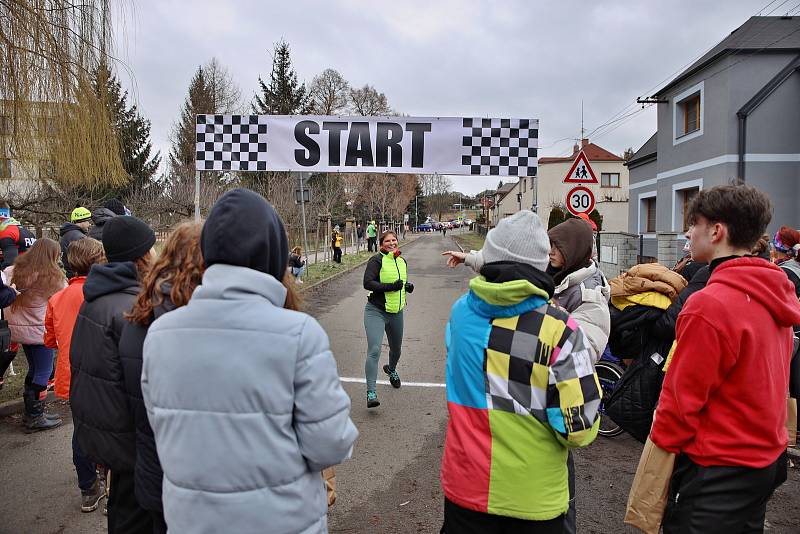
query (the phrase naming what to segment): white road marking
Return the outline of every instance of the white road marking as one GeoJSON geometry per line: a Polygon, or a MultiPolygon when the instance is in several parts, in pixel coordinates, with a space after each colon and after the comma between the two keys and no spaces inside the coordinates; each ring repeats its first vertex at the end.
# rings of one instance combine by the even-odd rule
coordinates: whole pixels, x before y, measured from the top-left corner
{"type": "MultiPolygon", "coordinates": [[[[409,382],[403,381],[402,386],[418,387],[437,388],[445,388],[447,384],[440,383],[418,382],[409,382]]],[[[366,384],[366,380],[364,378],[340,377],[340,382],[353,383],[357,383],[366,384]]],[[[384,385],[390,385],[390,382],[385,380],[377,380],[376,383],[384,385]]]]}

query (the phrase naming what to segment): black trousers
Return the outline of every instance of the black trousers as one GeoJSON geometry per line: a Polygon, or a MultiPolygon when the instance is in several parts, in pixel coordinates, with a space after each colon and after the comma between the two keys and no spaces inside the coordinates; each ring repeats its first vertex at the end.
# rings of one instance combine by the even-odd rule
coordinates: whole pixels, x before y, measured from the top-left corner
{"type": "Polygon", "coordinates": [[[342,253],[342,249],[339,247],[333,247],[333,261],[337,263],[341,263],[342,253]]]}
{"type": "Polygon", "coordinates": [[[368,237],[368,251],[371,252],[376,252],[377,248],[376,243],[377,237],[368,237]]]}
{"type": "Polygon", "coordinates": [[[667,506],[662,524],[664,534],[747,534],[763,532],[767,502],[776,488],[787,479],[787,456],[785,452],[772,464],[760,469],[743,467],[699,466],[683,454],[677,458],[670,486],[667,506]]]}
{"type": "Polygon", "coordinates": [[[152,517],[151,513],[141,508],[135,496],[134,487],[134,472],[117,471],[112,468],[108,502],[108,534],[152,534],[154,530],[152,517]]]}
{"type": "Polygon", "coordinates": [[[533,521],[483,513],[463,508],[445,498],[444,515],[444,524],[439,534],[562,534],[564,515],[554,519],[545,521],[533,521]]]}

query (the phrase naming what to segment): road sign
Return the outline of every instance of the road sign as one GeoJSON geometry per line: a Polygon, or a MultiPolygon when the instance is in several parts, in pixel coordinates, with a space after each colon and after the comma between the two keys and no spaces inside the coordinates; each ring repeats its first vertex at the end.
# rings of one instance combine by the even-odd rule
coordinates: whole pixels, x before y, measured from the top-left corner
{"type": "Polygon", "coordinates": [[[597,184],[599,182],[590,165],[588,159],[583,151],[581,151],[576,158],[570,170],[564,178],[563,183],[597,184]]]}
{"type": "Polygon", "coordinates": [[[581,213],[589,214],[595,208],[595,201],[593,193],[587,187],[579,186],[570,190],[567,195],[566,200],[567,208],[575,217],[581,213]]]}

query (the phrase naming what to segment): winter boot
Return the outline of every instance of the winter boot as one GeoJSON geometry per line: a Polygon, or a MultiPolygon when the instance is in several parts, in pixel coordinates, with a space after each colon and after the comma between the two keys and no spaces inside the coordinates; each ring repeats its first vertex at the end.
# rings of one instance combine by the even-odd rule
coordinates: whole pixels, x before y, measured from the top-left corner
{"type": "Polygon", "coordinates": [[[45,416],[44,409],[44,401],[39,399],[39,392],[29,388],[26,388],[23,394],[25,408],[26,422],[26,427],[28,432],[33,432],[55,428],[61,425],[62,421],[60,418],[52,419],[45,416]]]}

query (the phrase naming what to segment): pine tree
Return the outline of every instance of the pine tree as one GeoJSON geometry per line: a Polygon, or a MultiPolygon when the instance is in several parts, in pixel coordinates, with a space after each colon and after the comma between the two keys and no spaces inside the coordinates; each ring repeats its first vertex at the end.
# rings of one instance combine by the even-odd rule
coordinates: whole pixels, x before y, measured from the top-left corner
{"type": "Polygon", "coordinates": [[[299,84],[296,73],[292,68],[289,45],[284,41],[279,41],[275,46],[272,68],[269,79],[267,84],[259,76],[260,96],[256,94],[253,110],[256,114],[285,115],[302,114],[308,112],[310,107],[310,99],[304,83],[299,84]]]}
{"type": "Polygon", "coordinates": [[[95,70],[94,81],[96,94],[105,103],[110,119],[118,138],[121,161],[129,179],[125,185],[112,191],[115,196],[125,196],[149,184],[157,171],[161,160],[160,152],[152,155],[152,143],[150,139],[151,123],[140,114],[136,105],[127,105],[128,92],[122,90],[120,82],[106,64],[102,64],[95,70]]]}
{"type": "Polygon", "coordinates": [[[172,136],[172,146],[169,156],[169,161],[173,171],[178,175],[188,175],[192,173],[196,155],[196,114],[211,114],[215,113],[213,96],[207,80],[204,68],[200,66],[196,72],[190,83],[188,95],[182,107],[179,122],[173,129],[172,136]]]}

